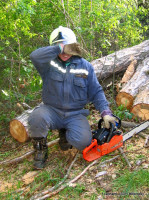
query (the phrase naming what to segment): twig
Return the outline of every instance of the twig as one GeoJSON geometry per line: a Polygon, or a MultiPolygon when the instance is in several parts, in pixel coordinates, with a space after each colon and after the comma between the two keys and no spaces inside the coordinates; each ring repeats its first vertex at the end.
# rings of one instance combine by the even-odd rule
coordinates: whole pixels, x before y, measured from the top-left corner
{"type": "Polygon", "coordinates": [[[127,128],[132,128],[138,125],[138,124],[133,122],[121,121],[121,123],[122,127],[127,128]]]}
{"type": "Polygon", "coordinates": [[[144,147],[149,147],[149,137],[148,135],[145,141],[144,147]]]}
{"type": "Polygon", "coordinates": [[[34,153],[34,150],[32,150],[19,157],[15,158],[11,160],[8,160],[0,162],[0,165],[7,165],[21,162],[22,160],[28,157],[34,153]]]}
{"type": "Polygon", "coordinates": [[[89,165],[76,177],[67,183],[63,185],[58,189],[55,191],[51,193],[49,193],[39,198],[33,200],[41,200],[46,199],[50,197],[55,195],[64,189],[68,186],[69,186],[73,183],[77,181],[81,176],[85,174],[88,169],[94,165],[100,160],[98,159],[94,161],[89,165]]]}
{"type": "MultiPolygon", "coordinates": [[[[64,189],[68,186],[71,186],[71,184],[77,181],[80,177],[84,175],[89,168],[96,164],[99,160],[100,159],[98,159],[94,161],[90,164],[76,177],[67,183],[63,185],[58,189],[55,191],[51,193],[48,192],[47,194],[43,196],[36,199],[33,200],[41,200],[46,199],[50,197],[55,195],[64,189]]],[[[119,156],[120,155],[116,156],[115,157],[105,161],[99,164],[103,164],[109,162],[110,162],[118,158],[119,156]]]]}
{"type": "Polygon", "coordinates": [[[102,165],[106,163],[110,162],[118,158],[119,157],[121,156],[118,155],[108,160],[106,160],[100,163],[100,165],[102,165]]]}
{"type": "Polygon", "coordinates": [[[32,109],[28,104],[24,102],[25,103],[22,103],[24,107],[31,109],[32,109]]]}
{"type": "Polygon", "coordinates": [[[124,158],[130,169],[132,167],[125,154],[121,147],[118,149],[124,158]]]}
{"type": "Polygon", "coordinates": [[[48,194],[50,192],[52,192],[65,182],[65,181],[69,175],[72,168],[74,164],[77,159],[78,155],[78,150],[77,152],[74,159],[69,167],[65,176],[63,180],[56,185],[51,188],[48,189],[44,191],[39,194],[32,196],[31,199],[32,200],[39,198],[40,200],[40,197],[43,198],[40,196],[48,194]]]}
{"type": "MultiPolygon", "coordinates": [[[[19,157],[15,158],[11,160],[8,160],[0,162],[0,165],[5,165],[14,164],[15,162],[15,164],[20,162],[26,158],[30,156],[34,153],[34,150],[32,150],[19,157]]],[[[55,140],[50,142],[46,145],[48,145],[48,147],[50,147],[58,143],[59,139],[59,138],[55,140]]]]}
{"type": "Polygon", "coordinates": [[[141,132],[137,134],[142,137],[144,139],[146,139],[148,135],[144,133],[141,132]]]}

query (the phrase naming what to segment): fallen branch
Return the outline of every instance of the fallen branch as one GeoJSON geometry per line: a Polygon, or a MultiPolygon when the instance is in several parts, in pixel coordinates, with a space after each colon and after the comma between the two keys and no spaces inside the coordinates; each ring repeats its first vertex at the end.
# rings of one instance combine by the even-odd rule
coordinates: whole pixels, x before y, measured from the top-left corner
{"type": "MultiPolygon", "coordinates": [[[[48,192],[47,194],[43,196],[36,199],[34,197],[34,200],[43,200],[53,196],[57,194],[68,186],[70,186],[75,182],[82,176],[84,175],[89,168],[96,164],[99,160],[100,159],[98,159],[94,161],[90,164],[76,177],[67,183],[63,185],[58,189],[55,191],[51,193],[48,192]]],[[[113,158],[108,160],[101,163],[100,163],[101,165],[107,162],[109,162],[113,161],[113,160],[118,158],[119,156],[119,155],[113,158]]]]}
{"type": "MultiPolygon", "coordinates": [[[[49,193],[43,196],[36,199],[33,200],[41,200],[46,199],[50,197],[55,195],[64,189],[68,186],[69,186],[76,181],[83,175],[84,175],[89,168],[98,162],[99,159],[98,159],[94,161],[89,165],[76,177],[67,183],[63,185],[58,189],[55,191],[51,193],[49,193]]],[[[32,198],[30,199],[32,200],[32,198]]]]}
{"type": "Polygon", "coordinates": [[[39,198],[43,195],[45,195],[49,193],[50,192],[52,192],[56,189],[63,184],[69,175],[72,168],[74,164],[77,159],[78,155],[78,150],[77,152],[74,159],[69,167],[65,176],[61,182],[60,182],[56,185],[48,189],[46,189],[46,190],[31,197],[31,200],[33,200],[39,198]]]}
{"type": "Polygon", "coordinates": [[[120,148],[122,147],[118,148],[119,152],[121,153],[129,167],[130,169],[132,167],[129,161],[122,148],[120,148]]]}
{"type": "Polygon", "coordinates": [[[132,128],[138,125],[137,123],[125,121],[121,121],[121,123],[122,127],[127,128],[132,128]]]}
{"type": "MultiPolygon", "coordinates": [[[[32,150],[19,157],[15,158],[11,160],[8,160],[0,162],[0,165],[6,165],[15,164],[20,162],[26,158],[30,156],[34,153],[34,150],[32,150]]],[[[60,138],[57,139],[52,141],[47,144],[48,146],[49,147],[50,147],[58,143],[59,139],[60,138]]]]}
{"type": "Polygon", "coordinates": [[[145,139],[149,136],[148,135],[142,132],[138,133],[138,135],[144,139],[145,139]]]}
{"type": "MultiPolygon", "coordinates": [[[[121,156],[119,155],[116,156],[108,160],[106,160],[99,164],[101,165],[105,164],[114,160],[118,158],[119,157],[121,156]]],[[[100,166],[99,165],[99,167],[100,167],[100,166]]]]}

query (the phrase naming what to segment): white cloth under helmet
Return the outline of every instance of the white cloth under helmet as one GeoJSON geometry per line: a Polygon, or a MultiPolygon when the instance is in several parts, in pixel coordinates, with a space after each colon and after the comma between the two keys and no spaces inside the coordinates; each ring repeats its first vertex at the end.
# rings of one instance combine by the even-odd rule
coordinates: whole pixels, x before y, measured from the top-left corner
{"type": "Polygon", "coordinates": [[[50,45],[56,45],[58,43],[68,44],[75,43],[77,42],[76,37],[73,31],[70,29],[66,27],[59,26],[59,27],[52,32],[50,36],[50,45]]]}

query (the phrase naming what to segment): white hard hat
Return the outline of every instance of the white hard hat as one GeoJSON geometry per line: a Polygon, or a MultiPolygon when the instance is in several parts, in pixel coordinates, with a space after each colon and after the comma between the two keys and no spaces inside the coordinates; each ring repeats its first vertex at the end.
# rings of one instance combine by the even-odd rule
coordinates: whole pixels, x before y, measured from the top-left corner
{"type": "Polygon", "coordinates": [[[50,36],[50,45],[54,45],[54,44],[62,42],[64,44],[69,44],[77,42],[76,37],[73,31],[70,29],[66,27],[59,26],[59,27],[52,32],[50,36]]]}

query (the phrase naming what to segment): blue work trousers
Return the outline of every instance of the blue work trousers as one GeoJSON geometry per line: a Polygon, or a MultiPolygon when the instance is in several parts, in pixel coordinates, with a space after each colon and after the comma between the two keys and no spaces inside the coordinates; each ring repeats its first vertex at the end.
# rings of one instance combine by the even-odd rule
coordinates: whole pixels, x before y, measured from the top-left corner
{"type": "Polygon", "coordinates": [[[50,128],[52,130],[64,128],[66,129],[66,138],[69,143],[76,148],[80,150],[82,150],[87,146],[91,144],[92,136],[90,126],[86,117],[89,115],[89,111],[86,109],[84,109],[76,111],[65,112],[48,105],[43,104],[41,105],[36,107],[30,115],[28,120],[30,136],[31,138],[46,137],[50,128]]]}

